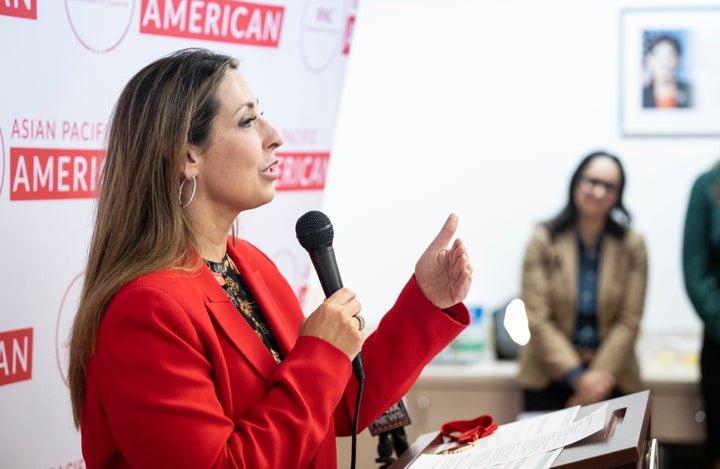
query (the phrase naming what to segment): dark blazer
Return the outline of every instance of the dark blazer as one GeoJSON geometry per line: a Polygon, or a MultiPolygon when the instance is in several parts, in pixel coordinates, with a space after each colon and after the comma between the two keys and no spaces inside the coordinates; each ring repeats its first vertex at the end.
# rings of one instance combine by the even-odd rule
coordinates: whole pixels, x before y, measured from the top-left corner
{"type": "MultiPolygon", "coordinates": [[[[247,242],[237,240],[235,246],[229,241],[227,251],[256,297],[285,358],[278,366],[206,267],[195,273],[171,270],[142,275],[116,293],[101,323],[97,348],[88,366],[87,397],[81,428],[86,468],[332,468],[336,466],[335,436],[351,434],[357,387],[349,358],[325,341],[310,336],[297,337],[304,315],[293,291],[271,260],[247,242]]],[[[464,304],[455,305],[444,314],[427,300],[412,277],[375,332],[367,338],[362,352],[367,376],[359,423],[360,430],[405,395],[426,364],[468,324],[470,318],[464,304]]]]}
{"type": "MultiPolygon", "coordinates": [[[[692,97],[692,91],[690,85],[683,82],[678,82],[677,85],[676,108],[689,108],[693,106],[692,97]]],[[[654,86],[652,83],[643,88],[643,108],[655,108],[654,86]]]]}
{"type": "MultiPolygon", "coordinates": [[[[539,225],[535,230],[529,242],[524,259],[522,281],[522,299],[525,304],[531,337],[527,345],[521,350],[519,380],[523,387],[533,390],[542,390],[552,382],[561,381],[570,370],[582,363],[571,342],[577,318],[577,307],[579,256],[577,235],[573,229],[557,235],[553,241],[546,227],[539,225]]],[[[600,345],[589,367],[593,369],[603,369],[615,376],[617,387],[625,393],[636,392],[641,386],[638,363],[635,352],[635,344],[643,312],[647,281],[647,255],[643,236],[630,230],[622,240],[608,234],[602,238],[599,272],[597,316],[600,345]]]]}

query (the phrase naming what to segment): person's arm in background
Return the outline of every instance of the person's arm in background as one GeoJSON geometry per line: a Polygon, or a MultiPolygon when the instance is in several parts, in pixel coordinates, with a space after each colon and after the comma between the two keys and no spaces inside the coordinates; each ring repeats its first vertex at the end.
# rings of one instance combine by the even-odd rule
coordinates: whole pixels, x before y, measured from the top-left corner
{"type": "MultiPolygon", "coordinates": [[[[717,205],[713,199],[715,179],[717,173],[714,171],[700,176],[693,185],[691,192],[686,215],[683,238],[683,270],[685,287],[690,300],[697,313],[705,325],[706,330],[710,333],[720,342],[720,291],[717,274],[718,266],[714,265],[711,255],[711,229],[720,229],[720,225],[713,227],[710,221],[714,213],[718,211],[717,205]]],[[[720,221],[720,212],[716,219],[720,221]]]]}
{"type": "Polygon", "coordinates": [[[581,365],[581,361],[570,339],[560,328],[556,320],[551,313],[550,299],[552,294],[551,280],[555,269],[559,269],[561,260],[553,258],[550,236],[548,230],[540,225],[534,232],[528,244],[523,262],[522,285],[521,297],[525,305],[531,337],[532,347],[532,353],[543,360],[544,366],[552,381],[559,381],[564,379],[569,372],[581,365]]]}

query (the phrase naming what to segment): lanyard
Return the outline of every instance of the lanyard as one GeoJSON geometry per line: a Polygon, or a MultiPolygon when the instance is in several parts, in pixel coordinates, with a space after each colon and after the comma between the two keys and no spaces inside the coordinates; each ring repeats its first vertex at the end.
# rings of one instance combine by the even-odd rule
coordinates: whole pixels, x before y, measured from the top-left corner
{"type": "Polygon", "coordinates": [[[440,432],[443,436],[453,439],[459,444],[470,443],[475,441],[482,437],[492,434],[498,427],[493,421],[492,417],[488,415],[483,415],[474,419],[450,421],[442,425],[440,432]]]}

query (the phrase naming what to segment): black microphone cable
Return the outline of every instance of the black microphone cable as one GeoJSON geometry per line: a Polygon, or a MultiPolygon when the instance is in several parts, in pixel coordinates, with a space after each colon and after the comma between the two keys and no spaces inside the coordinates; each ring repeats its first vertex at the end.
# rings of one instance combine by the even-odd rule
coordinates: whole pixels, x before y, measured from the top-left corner
{"type": "Polygon", "coordinates": [[[358,378],[358,387],[355,410],[354,414],[353,423],[352,435],[351,440],[351,469],[355,469],[358,426],[359,416],[360,407],[364,384],[364,375],[358,378]]]}

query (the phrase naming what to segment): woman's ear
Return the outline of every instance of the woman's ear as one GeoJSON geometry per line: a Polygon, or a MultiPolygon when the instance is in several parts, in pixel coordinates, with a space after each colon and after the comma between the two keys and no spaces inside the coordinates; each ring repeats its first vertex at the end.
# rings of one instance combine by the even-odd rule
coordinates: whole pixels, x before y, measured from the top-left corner
{"type": "Polygon", "coordinates": [[[183,172],[186,179],[191,179],[198,174],[201,159],[200,157],[201,153],[200,148],[194,145],[188,144],[185,151],[186,153],[185,164],[183,172]]]}

